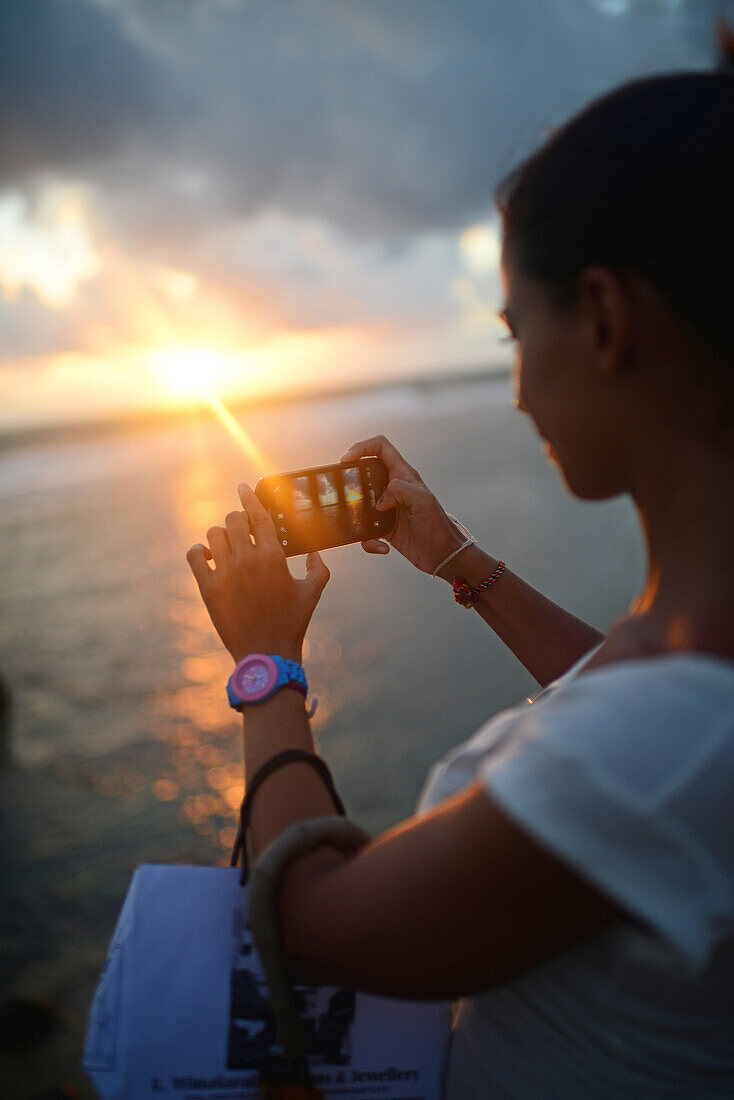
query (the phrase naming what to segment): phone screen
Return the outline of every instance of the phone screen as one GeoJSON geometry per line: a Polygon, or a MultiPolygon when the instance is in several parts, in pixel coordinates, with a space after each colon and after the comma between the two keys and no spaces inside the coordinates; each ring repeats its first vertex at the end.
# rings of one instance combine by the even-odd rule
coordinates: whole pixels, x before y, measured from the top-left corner
{"type": "Polygon", "coordinates": [[[387,483],[387,470],[379,459],[369,458],[350,464],[338,464],[274,475],[261,479],[256,486],[256,493],[272,516],[281,545],[288,556],[383,536],[391,531],[395,522],[395,511],[377,512],[375,505],[387,483]]]}

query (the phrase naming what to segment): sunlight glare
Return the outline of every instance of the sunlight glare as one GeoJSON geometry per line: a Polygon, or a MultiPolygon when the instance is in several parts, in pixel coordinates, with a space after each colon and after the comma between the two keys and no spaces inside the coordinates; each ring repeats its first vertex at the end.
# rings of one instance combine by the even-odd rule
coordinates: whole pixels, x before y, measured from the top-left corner
{"type": "Polygon", "coordinates": [[[226,369],[225,355],[208,348],[180,346],[152,349],[148,356],[148,362],[158,379],[180,394],[197,398],[211,410],[238,446],[261,468],[265,468],[269,463],[266,455],[237,421],[216,391],[217,383],[221,381],[226,369]]]}
{"type": "Polygon", "coordinates": [[[223,369],[222,356],[209,348],[171,347],[155,349],[150,353],[150,363],[157,377],[172,389],[181,394],[210,394],[222,377],[223,369]]]}

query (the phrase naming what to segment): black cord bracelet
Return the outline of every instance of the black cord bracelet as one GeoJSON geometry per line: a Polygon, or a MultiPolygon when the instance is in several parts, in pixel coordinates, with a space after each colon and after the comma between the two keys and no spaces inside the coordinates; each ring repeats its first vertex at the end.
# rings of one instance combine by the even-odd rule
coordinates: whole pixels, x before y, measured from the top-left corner
{"type": "Polygon", "coordinates": [[[335,786],[329,769],[323,759],[314,753],[300,749],[289,749],[277,754],[260,767],[248,784],[240,811],[240,823],[231,858],[230,864],[233,868],[238,865],[240,854],[242,855],[242,873],[240,881],[242,885],[246,884],[249,871],[247,855],[246,837],[253,800],[258,788],[266,778],[279,768],[293,762],[304,762],[315,768],[321,776],[331,796],[338,814],[342,816],[347,815],[344,806],[335,786]]]}

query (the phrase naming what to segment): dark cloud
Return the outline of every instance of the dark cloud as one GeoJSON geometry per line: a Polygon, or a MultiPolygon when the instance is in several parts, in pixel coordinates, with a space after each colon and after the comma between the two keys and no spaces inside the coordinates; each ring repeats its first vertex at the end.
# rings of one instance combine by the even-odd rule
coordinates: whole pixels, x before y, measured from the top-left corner
{"type": "Polygon", "coordinates": [[[182,5],[170,0],[141,0],[123,6],[131,31],[165,56],[184,86],[197,91],[198,103],[161,150],[173,163],[206,165],[224,208],[249,214],[270,205],[298,214],[316,214],[356,233],[399,234],[459,224],[488,210],[497,179],[569,113],[590,98],[625,78],[678,65],[702,63],[707,55],[701,28],[713,25],[712,4],[651,0],[629,3],[624,17],[612,17],[588,0],[404,0],[313,0],[307,6],[298,2],[182,5]]]}
{"type": "Polygon", "coordinates": [[[38,171],[64,171],[79,173],[128,142],[149,141],[157,132],[166,114],[175,119],[180,110],[166,85],[155,59],[127,36],[114,9],[107,10],[87,0],[2,0],[0,7],[0,140],[2,144],[0,179],[6,183],[38,171]]]}
{"type": "Polygon", "coordinates": [[[553,126],[584,101],[626,77],[676,65],[701,63],[708,52],[716,4],[707,2],[576,0],[400,0],[329,0],[229,3],[212,0],[107,0],[4,0],[0,17],[0,116],[5,174],[42,168],[92,172],[109,191],[120,227],[147,237],[173,238],[231,212],[249,214],[268,205],[327,218],[356,233],[399,234],[458,224],[488,209],[495,182],[553,126]],[[196,166],[206,171],[210,184],[198,194],[179,185],[196,166]]]}

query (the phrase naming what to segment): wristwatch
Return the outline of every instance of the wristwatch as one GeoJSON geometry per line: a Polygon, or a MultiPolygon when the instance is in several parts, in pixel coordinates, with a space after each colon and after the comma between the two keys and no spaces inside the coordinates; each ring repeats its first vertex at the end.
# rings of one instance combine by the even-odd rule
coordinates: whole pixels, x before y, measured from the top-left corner
{"type": "Polygon", "coordinates": [[[305,673],[301,664],[276,655],[250,654],[241,660],[236,666],[227,683],[227,693],[231,707],[241,712],[245,706],[263,702],[273,695],[282,687],[292,687],[306,696],[308,689],[305,673]]]}

